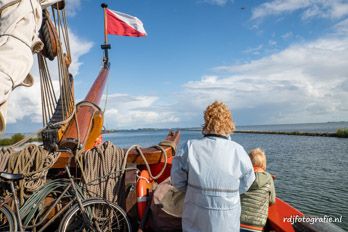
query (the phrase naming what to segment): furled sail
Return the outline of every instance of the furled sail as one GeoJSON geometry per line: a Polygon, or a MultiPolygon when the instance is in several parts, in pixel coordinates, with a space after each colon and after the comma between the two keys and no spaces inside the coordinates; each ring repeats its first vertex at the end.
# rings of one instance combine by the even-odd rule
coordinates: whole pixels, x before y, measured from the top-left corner
{"type": "Polygon", "coordinates": [[[13,89],[19,86],[31,86],[33,83],[33,79],[29,73],[33,63],[33,53],[39,52],[43,46],[38,36],[42,20],[42,7],[47,7],[59,1],[60,0],[1,0],[0,3],[0,133],[5,129],[6,122],[7,102],[8,98],[13,89]]]}

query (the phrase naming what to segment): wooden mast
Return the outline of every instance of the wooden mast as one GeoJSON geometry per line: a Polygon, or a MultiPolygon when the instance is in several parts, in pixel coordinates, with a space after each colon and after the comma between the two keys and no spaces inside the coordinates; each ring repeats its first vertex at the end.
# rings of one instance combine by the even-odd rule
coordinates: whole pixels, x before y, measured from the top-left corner
{"type": "Polygon", "coordinates": [[[104,43],[100,46],[104,50],[103,65],[97,77],[86,96],[84,100],[76,105],[76,116],[72,119],[64,133],[61,140],[59,144],[59,148],[69,148],[73,150],[78,149],[86,150],[92,148],[96,139],[100,136],[103,124],[103,113],[99,106],[102,96],[103,92],[108,76],[110,66],[108,54],[108,50],[112,47],[108,44],[107,35],[107,22],[106,11],[107,5],[103,3],[101,6],[104,10],[104,43]]]}
{"type": "MultiPolygon", "coordinates": [[[[101,6],[104,10],[104,43],[100,47],[104,50],[103,65],[97,78],[90,89],[84,100],[76,105],[76,115],[69,124],[59,144],[59,148],[68,148],[74,150],[78,149],[81,150],[86,150],[90,149],[94,146],[96,139],[100,136],[103,124],[103,113],[100,109],[99,106],[108,75],[110,66],[108,54],[108,50],[112,47],[108,44],[107,33],[107,18],[106,11],[107,5],[103,3],[101,6]]],[[[161,150],[152,147],[143,149],[142,150],[149,164],[156,164],[163,165],[164,159],[163,161],[164,156],[161,150]]],[[[53,168],[64,168],[69,162],[71,154],[63,152],[55,164],[53,168]]],[[[130,163],[145,164],[135,148],[129,152],[129,155],[127,161],[130,163]]],[[[174,147],[178,144],[180,137],[179,131],[175,132],[170,132],[165,141],[171,141],[174,147]]],[[[175,153],[171,146],[167,145],[161,145],[164,149],[167,155],[169,160],[175,153]]]]}
{"type": "Polygon", "coordinates": [[[103,122],[103,113],[99,107],[102,95],[106,82],[108,76],[109,70],[108,66],[104,65],[101,70],[97,78],[93,84],[84,100],[84,101],[78,103],[76,107],[76,117],[72,119],[67,128],[60,142],[59,147],[66,147],[71,149],[75,149],[78,145],[80,149],[90,149],[93,145],[96,138],[100,136],[102,128],[103,122]]]}

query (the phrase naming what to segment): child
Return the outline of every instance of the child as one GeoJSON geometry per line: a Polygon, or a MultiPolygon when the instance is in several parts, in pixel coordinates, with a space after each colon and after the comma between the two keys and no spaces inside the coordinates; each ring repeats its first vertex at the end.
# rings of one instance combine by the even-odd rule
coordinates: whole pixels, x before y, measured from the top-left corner
{"type": "Polygon", "coordinates": [[[273,179],[271,175],[266,171],[266,156],[264,151],[260,148],[256,148],[250,151],[249,156],[253,165],[254,170],[255,174],[255,180],[247,192],[241,195],[241,231],[262,231],[267,221],[269,204],[275,203],[275,189],[273,179]]]}

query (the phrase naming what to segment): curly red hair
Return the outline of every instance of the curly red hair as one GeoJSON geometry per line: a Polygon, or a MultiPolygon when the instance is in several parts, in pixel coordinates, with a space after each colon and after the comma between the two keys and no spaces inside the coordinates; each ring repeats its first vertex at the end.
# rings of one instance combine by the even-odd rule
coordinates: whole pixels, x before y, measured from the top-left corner
{"type": "Polygon", "coordinates": [[[228,107],[224,103],[217,101],[216,101],[207,107],[204,113],[204,120],[205,122],[202,130],[203,134],[212,134],[227,135],[232,134],[235,130],[235,125],[233,120],[232,115],[228,107]]]}

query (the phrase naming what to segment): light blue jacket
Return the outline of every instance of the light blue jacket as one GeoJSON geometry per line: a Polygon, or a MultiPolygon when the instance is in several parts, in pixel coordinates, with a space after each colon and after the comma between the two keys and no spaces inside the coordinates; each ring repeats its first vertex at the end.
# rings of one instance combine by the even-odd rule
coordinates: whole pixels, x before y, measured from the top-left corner
{"type": "Polygon", "coordinates": [[[173,185],[180,190],[186,191],[182,220],[183,231],[193,232],[220,231],[239,231],[240,223],[240,195],[248,190],[255,178],[253,168],[250,160],[247,154],[241,145],[226,138],[212,136],[208,136],[201,139],[188,141],[174,158],[171,171],[171,180],[173,185]]]}

